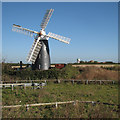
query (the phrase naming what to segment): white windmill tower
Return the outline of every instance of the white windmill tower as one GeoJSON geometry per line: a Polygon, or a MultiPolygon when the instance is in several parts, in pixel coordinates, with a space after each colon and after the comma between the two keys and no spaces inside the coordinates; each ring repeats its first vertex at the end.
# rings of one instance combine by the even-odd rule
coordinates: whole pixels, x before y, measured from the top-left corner
{"type": "Polygon", "coordinates": [[[49,9],[51,10],[47,10],[45,15],[44,16],[43,20],[41,24],[41,28],[40,32],[34,31],[35,30],[30,30],[26,28],[24,28],[18,25],[13,24],[13,26],[12,30],[17,32],[21,32],[31,36],[33,36],[33,34],[37,34],[34,41],[31,49],[28,55],[27,60],[28,62],[32,62],[32,68],[35,69],[48,70],[50,66],[50,59],[49,50],[48,39],[51,38],[58,40],[65,43],[69,44],[70,40],[70,38],[68,38],[55,34],[50,32],[47,34],[46,35],[45,29],[47,25],[54,10],[55,9],[49,9]]]}

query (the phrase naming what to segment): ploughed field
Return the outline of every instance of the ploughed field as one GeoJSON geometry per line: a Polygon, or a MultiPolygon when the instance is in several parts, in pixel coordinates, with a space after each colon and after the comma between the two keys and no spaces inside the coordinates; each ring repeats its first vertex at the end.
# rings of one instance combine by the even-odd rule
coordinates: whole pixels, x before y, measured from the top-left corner
{"type": "Polygon", "coordinates": [[[48,85],[43,87],[43,89],[32,89],[32,87],[28,87],[25,89],[19,87],[15,87],[13,91],[9,88],[4,88],[2,91],[2,104],[3,106],[16,105],[22,105],[29,104],[42,103],[59,102],[79,100],[80,101],[95,101],[95,102],[99,101],[101,103],[100,104],[84,103],[79,103],[75,105],[71,103],[72,104],[67,104],[59,105],[56,109],[55,105],[49,106],[39,106],[29,107],[28,111],[25,107],[11,108],[3,108],[2,111],[2,117],[5,118],[69,118],[117,118],[118,116],[118,110],[117,106],[109,105],[102,104],[103,102],[108,103],[114,104],[118,105],[118,85],[116,84],[101,84],[103,85],[95,84],[87,84],[89,85],[75,83],[73,84],[69,82],[67,83],[62,82],[58,84],[58,83],[49,82],[46,84],[48,85]]]}

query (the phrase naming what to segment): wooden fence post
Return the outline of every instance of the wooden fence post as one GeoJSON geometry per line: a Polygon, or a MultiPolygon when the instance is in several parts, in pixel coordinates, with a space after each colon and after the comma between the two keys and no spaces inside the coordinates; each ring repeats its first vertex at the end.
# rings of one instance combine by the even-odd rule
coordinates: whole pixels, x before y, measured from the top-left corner
{"type": "Polygon", "coordinates": [[[112,81],[113,84],[116,82],[112,81]]]}
{"type": "Polygon", "coordinates": [[[78,104],[78,100],[75,100],[73,104],[73,105],[77,105],[78,104]]]}
{"type": "Polygon", "coordinates": [[[60,83],[60,80],[58,78],[58,83],[60,83]]]}
{"type": "Polygon", "coordinates": [[[14,85],[12,85],[12,92],[14,88],[14,85]]]}
{"type": "Polygon", "coordinates": [[[58,107],[58,105],[56,101],[56,110],[58,107]]]}
{"type": "Polygon", "coordinates": [[[24,84],[24,89],[26,89],[26,84],[24,84]]]}
{"type": "Polygon", "coordinates": [[[95,106],[97,104],[93,101],[92,100],[92,105],[95,106]]]}
{"type": "Polygon", "coordinates": [[[86,80],[86,84],[88,84],[88,80],[86,80]]]}
{"type": "Polygon", "coordinates": [[[101,84],[101,79],[100,81],[100,86],[101,84]]]}
{"type": "Polygon", "coordinates": [[[29,105],[26,106],[26,111],[30,110],[29,109],[29,105]]]}
{"type": "Polygon", "coordinates": [[[74,84],[74,80],[72,80],[73,85],[74,84]]]}

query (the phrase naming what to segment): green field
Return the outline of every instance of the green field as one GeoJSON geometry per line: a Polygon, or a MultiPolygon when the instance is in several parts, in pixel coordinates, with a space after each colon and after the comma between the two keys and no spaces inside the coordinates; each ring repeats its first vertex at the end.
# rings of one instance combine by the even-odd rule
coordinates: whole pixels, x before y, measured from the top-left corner
{"type": "MultiPolygon", "coordinates": [[[[4,106],[11,105],[16,105],[20,104],[22,105],[27,104],[42,103],[66,101],[76,100],[83,101],[98,101],[102,103],[103,102],[114,104],[118,104],[118,85],[114,84],[115,85],[108,84],[104,85],[92,84],[87,85],[81,84],[64,83],[56,84],[52,82],[50,82],[42,89],[32,89],[32,87],[29,87],[25,89],[23,89],[19,87],[15,87],[15,88],[12,92],[11,88],[4,88],[2,91],[2,103],[4,106]]],[[[25,107],[15,108],[3,108],[2,115],[3,118],[69,118],[117,118],[118,116],[118,110],[117,106],[98,104],[94,105],[90,103],[79,103],[76,105],[70,104],[58,105],[58,106],[57,110],[55,106],[44,106],[30,107],[28,111],[27,112],[25,107]]]]}
{"type": "Polygon", "coordinates": [[[91,83],[87,85],[83,84],[76,84],[80,82],[73,84],[70,82],[64,83],[63,81],[59,84],[51,82],[53,81],[48,82],[46,86],[42,89],[32,89],[32,87],[25,88],[15,87],[13,91],[9,88],[3,88],[2,91],[2,103],[4,106],[15,105],[23,105],[28,104],[43,103],[58,102],[73,101],[77,100],[82,101],[95,101],[95,102],[99,101],[100,103],[101,104],[83,103],[79,103],[75,105],[72,104],[74,103],[68,104],[58,105],[58,108],[56,109],[55,105],[49,106],[45,106],[29,107],[29,108],[28,112],[24,106],[23,106],[19,108],[3,108],[2,115],[3,118],[117,118],[118,116],[118,110],[117,106],[108,105],[102,104],[104,102],[118,105],[118,73],[120,72],[120,68],[117,64],[113,67],[107,68],[87,67],[83,68],[84,67],[79,67],[75,68],[70,65],[66,65],[65,68],[59,69],[54,68],[44,71],[38,70],[34,70],[34,71],[28,68],[26,69],[19,70],[15,70],[11,69],[11,65],[6,63],[4,63],[2,69],[2,80],[5,81],[10,81],[14,80],[15,81],[20,80],[18,81],[25,80],[44,80],[42,79],[49,80],[56,79],[67,80],[71,79],[78,80],[114,80],[116,84],[113,84],[106,82],[101,85],[97,84],[91,83]]]}

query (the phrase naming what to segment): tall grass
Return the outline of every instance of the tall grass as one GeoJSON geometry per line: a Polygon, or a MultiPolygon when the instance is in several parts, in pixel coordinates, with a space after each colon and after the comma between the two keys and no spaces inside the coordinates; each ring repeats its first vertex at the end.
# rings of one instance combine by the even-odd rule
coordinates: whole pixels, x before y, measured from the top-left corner
{"type": "Polygon", "coordinates": [[[81,68],[78,70],[82,71],[81,74],[78,75],[77,78],[80,79],[97,80],[118,80],[118,71],[114,71],[108,70],[102,68],[92,67],[84,67],[86,68],[81,68]]]}

